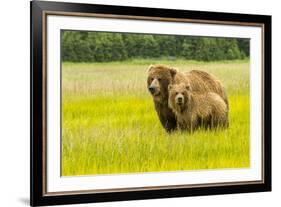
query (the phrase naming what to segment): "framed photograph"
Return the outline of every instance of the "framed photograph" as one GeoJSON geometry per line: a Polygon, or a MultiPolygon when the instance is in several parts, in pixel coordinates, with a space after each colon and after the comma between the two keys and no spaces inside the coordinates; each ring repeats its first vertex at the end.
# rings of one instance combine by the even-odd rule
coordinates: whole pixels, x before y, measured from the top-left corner
{"type": "Polygon", "coordinates": [[[252,192],[271,191],[271,16],[163,9],[69,3],[31,1],[31,205],[33,206],[176,197],[252,192]]]}

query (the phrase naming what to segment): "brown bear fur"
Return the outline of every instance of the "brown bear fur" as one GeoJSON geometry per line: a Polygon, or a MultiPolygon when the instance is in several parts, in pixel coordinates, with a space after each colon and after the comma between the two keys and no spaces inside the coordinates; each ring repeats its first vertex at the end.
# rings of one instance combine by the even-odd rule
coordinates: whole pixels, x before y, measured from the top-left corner
{"type": "Polygon", "coordinates": [[[176,69],[168,66],[162,65],[151,65],[148,70],[147,86],[148,90],[151,87],[155,89],[152,94],[154,105],[161,123],[164,128],[169,132],[175,130],[177,127],[177,123],[174,112],[168,107],[168,85],[171,84],[185,83],[190,85],[194,91],[201,92],[214,92],[219,94],[223,98],[228,108],[228,101],[226,93],[222,85],[218,79],[206,72],[197,70],[193,70],[189,72],[185,73],[181,73],[176,69]]]}
{"type": "Polygon", "coordinates": [[[177,125],[179,129],[185,130],[192,131],[196,129],[200,126],[208,128],[221,127],[228,127],[228,111],[227,106],[223,99],[217,94],[212,92],[208,92],[202,93],[192,91],[189,85],[183,83],[177,84],[169,85],[168,89],[169,91],[169,106],[175,114],[177,121],[177,125]]]}
{"type": "Polygon", "coordinates": [[[228,98],[225,90],[221,83],[215,76],[204,71],[194,70],[189,71],[191,72],[186,73],[186,77],[189,81],[190,87],[191,87],[193,91],[204,92],[214,92],[218,94],[223,99],[227,106],[227,108],[229,107],[228,102],[228,98]]]}

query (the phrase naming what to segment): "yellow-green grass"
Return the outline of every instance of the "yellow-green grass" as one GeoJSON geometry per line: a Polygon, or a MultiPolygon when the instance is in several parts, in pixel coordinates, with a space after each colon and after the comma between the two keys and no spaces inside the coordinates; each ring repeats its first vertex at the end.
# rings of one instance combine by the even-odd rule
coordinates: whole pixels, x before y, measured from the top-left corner
{"type": "Polygon", "coordinates": [[[122,173],[154,172],[163,171],[191,170],[237,168],[246,168],[250,166],[249,130],[250,116],[249,83],[249,61],[215,62],[208,63],[189,61],[170,61],[152,60],[150,61],[139,61],[112,63],[63,63],[62,68],[62,176],[122,173]],[[213,130],[199,130],[191,134],[179,131],[169,134],[161,126],[154,108],[152,99],[146,88],[147,66],[151,64],[160,62],[177,67],[182,71],[188,71],[192,69],[200,69],[211,73],[218,77],[225,86],[229,96],[230,110],[229,116],[230,124],[229,129],[213,130]]]}

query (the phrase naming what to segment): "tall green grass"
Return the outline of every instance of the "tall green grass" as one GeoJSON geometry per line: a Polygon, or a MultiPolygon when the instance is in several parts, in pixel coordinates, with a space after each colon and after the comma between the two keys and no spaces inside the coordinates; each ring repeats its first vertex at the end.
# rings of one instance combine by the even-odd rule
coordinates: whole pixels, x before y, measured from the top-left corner
{"type": "Polygon", "coordinates": [[[148,172],[186,170],[233,168],[245,168],[250,166],[249,129],[250,118],[249,87],[249,61],[217,62],[206,63],[190,61],[161,61],[177,67],[182,71],[188,71],[192,69],[200,69],[211,73],[217,76],[227,89],[230,105],[230,125],[229,129],[213,130],[199,130],[191,134],[179,131],[169,134],[161,126],[154,108],[153,101],[146,88],[146,72],[148,65],[155,62],[140,61],[136,62],[93,64],[77,63],[63,63],[62,70],[62,176],[121,173],[148,172]]]}

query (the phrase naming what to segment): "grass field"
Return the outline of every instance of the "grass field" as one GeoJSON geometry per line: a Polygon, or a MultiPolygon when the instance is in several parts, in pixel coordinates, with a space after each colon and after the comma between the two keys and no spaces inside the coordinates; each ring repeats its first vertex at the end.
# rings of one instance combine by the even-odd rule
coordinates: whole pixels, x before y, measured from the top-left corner
{"type": "Polygon", "coordinates": [[[189,61],[150,61],[137,61],[109,63],[63,63],[62,68],[62,176],[121,173],[146,172],[186,170],[235,168],[245,168],[250,167],[249,135],[250,111],[249,88],[249,61],[215,62],[208,63],[189,61]],[[199,130],[192,134],[179,131],[168,135],[160,124],[154,107],[152,98],[146,88],[147,67],[152,63],[159,63],[159,62],[177,67],[182,71],[187,71],[193,69],[199,69],[212,73],[222,81],[228,93],[230,105],[230,128],[223,130],[215,130],[211,131],[199,130]]]}

